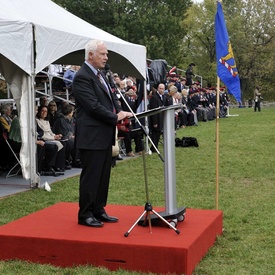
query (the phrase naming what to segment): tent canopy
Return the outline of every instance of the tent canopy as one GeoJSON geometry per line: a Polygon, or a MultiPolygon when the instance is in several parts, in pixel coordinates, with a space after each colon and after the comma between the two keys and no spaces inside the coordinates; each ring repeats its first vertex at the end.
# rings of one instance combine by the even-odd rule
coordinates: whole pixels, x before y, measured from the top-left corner
{"type": "Polygon", "coordinates": [[[92,39],[98,39],[105,42],[109,51],[109,61],[112,71],[118,72],[144,79],[146,76],[146,47],[127,42],[104,31],[90,24],[70,13],[50,0],[41,0],[37,1],[31,0],[0,0],[0,53],[23,70],[30,75],[33,73],[32,68],[31,57],[32,47],[34,47],[35,56],[34,69],[36,74],[52,63],[69,64],[81,65],[84,60],[84,48],[87,42],[92,39]],[[35,40],[34,46],[32,41],[35,40]]]}
{"type": "Polygon", "coordinates": [[[130,43],[123,40],[97,28],[70,13],[56,4],[49,0],[0,0],[0,72],[5,78],[9,85],[9,89],[11,92],[19,110],[22,142],[20,154],[20,158],[23,175],[25,179],[30,179],[32,186],[37,183],[39,184],[39,178],[36,172],[35,144],[36,138],[35,113],[35,100],[34,79],[35,75],[52,63],[81,65],[84,60],[84,50],[86,43],[92,39],[98,39],[104,41],[109,51],[109,63],[113,71],[136,77],[140,79],[146,79],[146,47],[130,43]]]}

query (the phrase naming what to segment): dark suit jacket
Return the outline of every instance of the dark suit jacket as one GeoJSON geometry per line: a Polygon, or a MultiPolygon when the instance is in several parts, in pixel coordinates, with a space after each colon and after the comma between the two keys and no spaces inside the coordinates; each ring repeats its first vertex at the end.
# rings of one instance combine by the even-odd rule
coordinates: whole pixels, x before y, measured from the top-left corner
{"type": "Polygon", "coordinates": [[[117,113],[122,110],[110,89],[110,96],[107,92],[106,89],[88,65],[84,63],[80,69],[76,74],[73,83],[72,89],[76,104],[76,125],[75,134],[76,146],[78,149],[99,150],[103,150],[112,144],[115,145],[115,132],[117,120],[117,116],[113,111],[113,107],[115,107],[115,112],[117,113]]]}
{"type": "MultiPolygon", "coordinates": [[[[158,130],[162,130],[163,126],[163,118],[162,113],[158,113],[160,114],[153,115],[149,117],[150,125],[152,127],[154,127],[152,126],[156,124],[159,126],[155,129],[158,130]]],[[[154,109],[163,106],[163,101],[160,96],[156,91],[151,98],[150,101],[149,105],[149,109],[154,109]]]]}

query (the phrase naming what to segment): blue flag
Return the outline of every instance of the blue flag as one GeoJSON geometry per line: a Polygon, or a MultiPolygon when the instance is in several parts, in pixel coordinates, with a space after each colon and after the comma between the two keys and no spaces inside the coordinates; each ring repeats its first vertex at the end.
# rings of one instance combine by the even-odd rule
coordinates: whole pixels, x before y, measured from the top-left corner
{"type": "Polygon", "coordinates": [[[224,17],[221,3],[219,1],[217,4],[217,12],[215,18],[215,28],[216,50],[217,74],[220,79],[221,79],[228,89],[229,94],[232,94],[238,102],[241,102],[240,81],[235,61],[231,44],[229,38],[224,17]]]}

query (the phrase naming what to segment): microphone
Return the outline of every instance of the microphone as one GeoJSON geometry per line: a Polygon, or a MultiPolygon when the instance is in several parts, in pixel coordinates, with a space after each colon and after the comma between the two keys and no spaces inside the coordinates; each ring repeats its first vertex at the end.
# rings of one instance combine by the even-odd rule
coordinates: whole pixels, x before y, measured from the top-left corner
{"type": "Polygon", "coordinates": [[[104,70],[106,71],[106,76],[112,89],[116,88],[116,86],[113,80],[112,75],[111,69],[110,65],[106,63],[105,66],[104,70]]]}
{"type": "Polygon", "coordinates": [[[111,68],[109,64],[106,63],[105,66],[105,68],[104,68],[106,71],[107,73],[109,71],[110,73],[111,68]]]}

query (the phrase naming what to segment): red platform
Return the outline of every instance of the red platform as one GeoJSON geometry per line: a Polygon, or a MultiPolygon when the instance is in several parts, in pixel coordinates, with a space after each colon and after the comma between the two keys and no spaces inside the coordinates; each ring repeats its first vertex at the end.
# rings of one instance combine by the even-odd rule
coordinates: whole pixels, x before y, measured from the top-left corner
{"type": "MultiPolygon", "coordinates": [[[[63,267],[90,264],[94,266],[103,266],[111,270],[123,269],[164,274],[168,273],[185,274],[191,274],[199,262],[214,243],[217,235],[222,235],[222,211],[208,210],[186,209],[185,222],[179,222],[177,226],[181,233],[177,234],[165,224],[152,227],[152,234],[148,233],[150,228],[136,225],[127,238],[124,235],[144,211],[144,207],[136,206],[108,205],[106,209],[108,213],[119,217],[119,222],[110,224],[105,223],[103,228],[91,228],[78,225],[77,220],[78,203],[59,203],[0,227],[0,259],[4,260],[13,259],[19,259],[33,262],[46,263],[63,267]]],[[[155,207],[155,211],[163,211],[163,208],[155,207]]]]}

